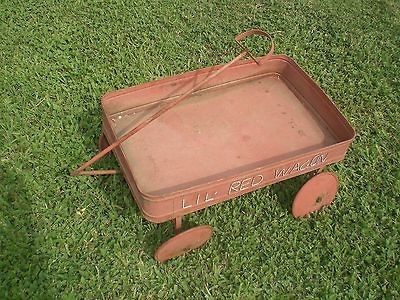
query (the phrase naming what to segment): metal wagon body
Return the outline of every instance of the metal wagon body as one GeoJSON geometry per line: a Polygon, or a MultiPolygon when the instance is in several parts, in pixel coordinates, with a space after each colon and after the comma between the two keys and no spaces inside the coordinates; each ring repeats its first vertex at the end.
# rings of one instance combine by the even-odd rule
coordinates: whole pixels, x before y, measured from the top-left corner
{"type": "MultiPolygon", "coordinates": [[[[112,149],[117,158],[122,172],[145,219],[158,223],[174,219],[176,228],[180,232],[182,216],[268,185],[313,171],[317,174],[300,191],[293,204],[293,213],[295,217],[303,216],[332,202],[338,186],[337,176],[330,172],[321,172],[325,166],[343,159],[355,135],[355,131],[333,103],[311,78],[289,56],[273,54],[273,43],[269,55],[254,58],[239,40],[253,34],[271,37],[261,30],[252,30],[239,35],[236,39],[243,49],[242,53],[227,65],[214,66],[151,82],[106,94],[102,99],[103,132],[100,138],[100,146],[104,150],[76,171],[73,175],[88,174],[109,174],[115,171],[83,171],[87,167],[112,149]],[[251,59],[239,60],[249,54],[251,59]]],[[[208,226],[199,226],[180,233],[162,245],[156,253],[156,260],[164,261],[199,246],[210,238],[212,231],[208,226]]]]}

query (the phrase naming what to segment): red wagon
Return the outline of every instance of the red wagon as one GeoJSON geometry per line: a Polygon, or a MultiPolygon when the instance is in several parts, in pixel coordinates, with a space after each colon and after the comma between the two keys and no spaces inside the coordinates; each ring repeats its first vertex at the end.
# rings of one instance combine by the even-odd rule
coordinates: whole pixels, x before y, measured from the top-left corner
{"type": "Polygon", "coordinates": [[[212,227],[200,226],[183,231],[181,227],[182,216],[265,186],[313,171],[314,176],[300,189],[293,202],[292,212],[295,217],[304,216],[332,203],[338,188],[338,178],[333,172],[321,172],[325,166],[342,160],[355,136],[355,131],[333,103],[311,78],[289,56],[273,54],[274,46],[270,35],[263,31],[254,29],[236,36],[236,40],[242,48],[242,52],[228,64],[198,70],[109,93],[102,97],[103,131],[99,140],[100,152],[75,171],[71,175],[92,175],[117,174],[117,170],[84,170],[107,153],[113,151],[119,162],[121,170],[137,204],[145,218],[152,222],[159,223],[173,219],[177,234],[159,247],[155,254],[157,260],[163,262],[204,244],[212,236],[212,227]],[[244,38],[254,34],[271,38],[271,51],[265,56],[256,58],[239,42],[244,38]],[[246,56],[251,56],[246,60],[240,60],[246,56]]]}

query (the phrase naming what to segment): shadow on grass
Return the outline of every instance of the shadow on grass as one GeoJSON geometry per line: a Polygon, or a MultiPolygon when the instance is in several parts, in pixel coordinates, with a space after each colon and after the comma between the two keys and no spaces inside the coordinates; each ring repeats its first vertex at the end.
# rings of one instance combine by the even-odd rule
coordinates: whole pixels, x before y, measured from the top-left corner
{"type": "Polygon", "coordinates": [[[30,200],[24,182],[23,175],[16,172],[12,166],[3,166],[0,166],[0,202],[0,214],[1,218],[0,229],[0,243],[1,247],[0,260],[0,298],[5,299],[36,298],[51,299],[55,296],[50,292],[51,280],[50,276],[47,272],[47,268],[48,262],[46,258],[38,247],[37,232],[37,226],[33,219],[33,213],[30,200]]]}
{"type": "Polygon", "coordinates": [[[153,258],[155,252],[159,246],[170,238],[174,236],[173,223],[171,222],[163,222],[165,223],[157,224],[155,225],[155,229],[149,231],[145,234],[144,239],[144,243],[145,247],[144,251],[149,257],[153,258]]]}
{"type": "Polygon", "coordinates": [[[297,193],[300,189],[307,181],[312,176],[310,172],[310,174],[306,174],[301,176],[294,177],[294,178],[277,183],[270,186],[270,190],[272,193],[277,195],[277,198],[280,205],[284,210],[291,212],[291,207],[294,199],[297,193]]]}
{"type": "MultiPolygon", "coordinates": [[[[155,252],[160,245],[176,235],[174,229],[174,225],[173,220],[158,224],[155,224],[155,229],[150,231],[145,235],[145,239],[144,243],[145,247],[144,252],[151,257],[154,257],[155,252]]],[[[182,224],[182,231],[181,232],[189,229],[204,224],[196,224],[192,222],[187,218],[183,217],[182,224]]]]}

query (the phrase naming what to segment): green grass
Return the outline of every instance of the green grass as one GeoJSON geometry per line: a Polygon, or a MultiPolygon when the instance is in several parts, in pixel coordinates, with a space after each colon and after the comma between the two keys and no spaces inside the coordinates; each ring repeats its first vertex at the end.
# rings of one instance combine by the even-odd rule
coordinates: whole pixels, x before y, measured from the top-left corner
{"type": "MultiPolygon", "coordinates": [[[[134,1],[4,1],[0,5],[1,28],[0,59],[0,298],[58,298],[163,298],[297,298],[400,298],[400,249],[400,92],[400,1],[256,1],[233,0],[207,1],[134,1]],[[215,230],[214,238],[200,250],[162,265],[152,260],[153,250],[173,233],[170,224],[154,224],[144,221],[122,177],[69,177],[69,172],[97,152],[97,138],[101,130],[100,99],[105,92],[228,61],[238,52],[232,39],[235,34],[253,27],[261,27],[272,33],[277,46],[276,52],[292,56],[330,96],[357,130],[357,137],[344,161],[328,168],[340,178],[340,190],[332,206],[306,219],[294,220],[289,212],[294,194],[305,180],[305,176],[268,187],[188,216],[184,225],[211,224],[215,230]]],[[[110,157],[99,164],[104,167],[117,167],[116,161],[110,157]]]]}

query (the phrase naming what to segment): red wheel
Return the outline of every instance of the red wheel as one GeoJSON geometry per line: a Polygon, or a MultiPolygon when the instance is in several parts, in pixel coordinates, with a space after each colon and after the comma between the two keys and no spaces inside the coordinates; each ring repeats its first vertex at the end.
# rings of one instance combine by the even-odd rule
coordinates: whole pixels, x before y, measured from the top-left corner
{"type": "Polygon", "coordinates": [[[330,172],[325,172],[316,175],[306,182],[297,194],[293,202],[292,207],[292,213],[295,218],[302,217],[306,216],[311,213],[319,210],[325,206],[329,206],[332,202],[338,189],[339,182],[337,177],[334,173],[330,172]]]}
{"type": "Polygon", "coordinates": [[[157,249],[154,256],[156,260],[162,263],[172,258],[182,255],[187,252],[192,250],[198,248],[204,244],[211,238],[213,230],[211,226],[206,225],[202,225],[184,231],[176,235],[165,242],[157,249]]]}
{"type": "Polygon", "coordinates": [[[99,138],[98,145],[98,146],[100,150],[101,151],[108,147],[109,145],[109,144],[106,137],[105,136],[103,132],[102,132],[99,138]]]}

